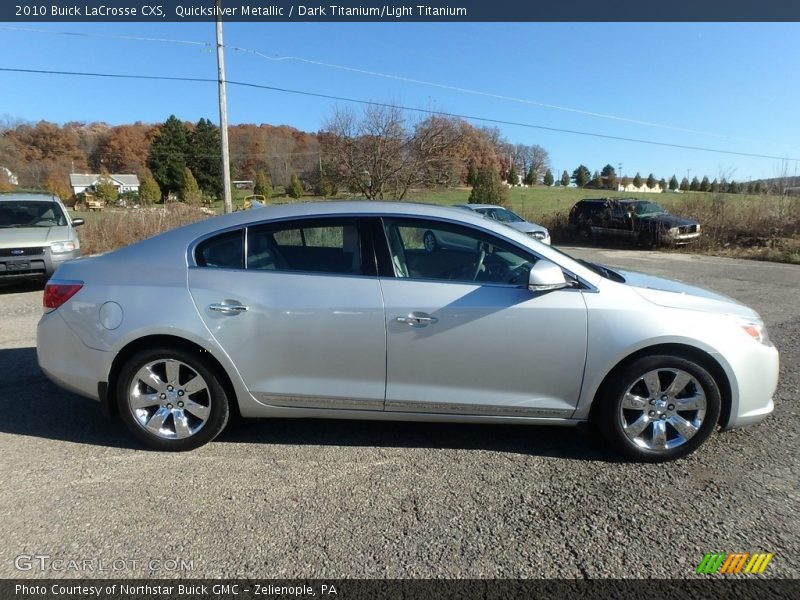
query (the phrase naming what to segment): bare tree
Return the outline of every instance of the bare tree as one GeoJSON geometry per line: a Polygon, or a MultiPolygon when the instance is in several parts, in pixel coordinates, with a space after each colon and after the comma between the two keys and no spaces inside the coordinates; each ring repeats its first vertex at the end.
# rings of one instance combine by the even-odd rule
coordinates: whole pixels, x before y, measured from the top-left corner
{"type": "Polygon", "coordinates": [[[550,160],[549,153],[542,147],[538,145],[534,145],[530,147],[530,165],[529,169],[533,171],[533,180],[538,181],[539,176],[543,175],[544,173],[550,165],[550,160]]]}
{"type": "Polygon", "coordinates": [[[333,166],[332,170],[340,179],[337,183],[369,199],[396,198],[402,200],[412,187],[425,186],[448,185],[454,171],[464,166],[453,160],[452,151],[462,142],[462,129],[454,120],[436,115],[429,117],[412,127],[408,126],[401,110],[397,107],[369,105],[360,116],[348,109],[337,109],[328,121],[320,138],[324,160],[333,166]]]}

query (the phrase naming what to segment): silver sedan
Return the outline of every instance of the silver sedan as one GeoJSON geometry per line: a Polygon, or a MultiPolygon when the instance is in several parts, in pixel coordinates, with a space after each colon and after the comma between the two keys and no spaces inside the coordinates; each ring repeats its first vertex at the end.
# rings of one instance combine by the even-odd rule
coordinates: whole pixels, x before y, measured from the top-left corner
{"type": "Polygon", "coordinates": [[[45,311],[38,326],[38,358],[43,371],[57,384],[98,401],[107,412],[119,414],[135,437],[151,448],[188,451],[217,437],[233,410],[245,417],[366,419],[573,425],[589,422],[617,452],[640,461],[664,461],[692,453],[715,429],[755,424],[771,412],[778,374],[778,356],[757,313],[729,298],[676,282],[578,261],[519,231],[469,212],[411,203],[329,202],[258,208],[192,224],[104,255],[64,263],[44,290],[45,311]],[[470,240],[458,248],[426,248],[425,232],[470,240]]]}

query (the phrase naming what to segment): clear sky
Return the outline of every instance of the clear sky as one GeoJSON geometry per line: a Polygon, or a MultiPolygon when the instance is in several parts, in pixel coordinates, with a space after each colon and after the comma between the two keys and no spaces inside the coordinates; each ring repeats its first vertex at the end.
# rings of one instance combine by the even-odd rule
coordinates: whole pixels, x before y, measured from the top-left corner
{"type": "MultiPolygon", "coordinates": [[[[226,49],[227,79],[509,121],[623,137],[800,159],[800,24],[670,24],[566,23],[386,24],[225,23],[225,44],[272,56],[295,57],[390,75],[395,79],[294,60],[270,60],[249,52],[226,49]]],[[[214,23],[49,23],[24,25],[0,23],[0,63],[2,67],[216,78],[216,55],[211,46],[121,39],[95,36],[130,36],[214,43],[214,23]],[[59,35],[54,32],[91,33],[91,37],[59,35]],[[24,27],[49,31],[45,33],[11,30],[24,27]]],[[[162,122],[171,114],[193,122],[204,116],[218,122],[217,89],[213,83],[114,80],[0,72],[0,116],[35,121],[162,122]]],[[[625,175],[654,173],[657,177],[705,175],[739,180],[777,176],[782,169],[778,159],[751,158],[581,136],[510,125],[496,125],[510,142],[545,146],[557,172],[584,164],[592,170],[621,163],[625,175]]],[[[307,131],[318,131],[337,104],[330,100],[229,86],[229,122],[285,124],[307,131]]],[[[798,162],[789,162],[789,174],[800,174],[798,162]]]]}

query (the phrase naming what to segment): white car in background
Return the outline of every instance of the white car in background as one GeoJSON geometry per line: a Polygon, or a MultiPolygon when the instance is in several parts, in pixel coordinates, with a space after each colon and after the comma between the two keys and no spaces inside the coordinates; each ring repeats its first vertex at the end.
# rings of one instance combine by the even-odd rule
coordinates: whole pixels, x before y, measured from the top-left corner
{"type": "Polygon", "coordinates": [[[482,204],[467,204],[463,205],[456,205],[460,208],[471,210],[492,219],[505,224],[548,245],[550,244],[550,235],[548,230],[543,226],[533,223],[527,221],[512,211],[501,206],[482,204]]]}
{"type": "Polygon", "coordinates": [[[70,217],[67,210],[57,196],[47,193],[0,193],[0,282],[30,279],[44,280],[51,276],[62,263],[80,256],[80,244],[74,228],[84,223],[83,219],[70,217]]]}

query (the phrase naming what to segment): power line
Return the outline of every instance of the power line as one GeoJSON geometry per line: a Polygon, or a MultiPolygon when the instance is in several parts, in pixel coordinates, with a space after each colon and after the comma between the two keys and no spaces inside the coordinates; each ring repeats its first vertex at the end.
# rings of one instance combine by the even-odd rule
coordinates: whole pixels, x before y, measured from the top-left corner
{"type": "MultiPolygon", "coordinates": [[[[648,121],[527,99],[447,84],[327,62],[296,56],[269,55],[254,49],[230,45],[223,45],[226,49],[251,55],[274,62],[291,61],[364,75],[437,88],[445,90],[474,95],[567,112],[644,126],[738,141],[762,143],[771,141],[723,134],[673,125],[648,121]]],[[[211,48],[211,43],[188,40],[80,32],[57,31],[9,26],[0,26],[0,30],[18,31],[54,35],[63,35],[81,37],[92,37],[123,40],[193,45],[211,48]]]]}
{"type": "MultiPolygon", "coordinates": [[[[507,120],[426,109],[326,94],[239,81],[227,80],[229,85],[293,94],[351,103],[389,108],[396,108],[404,111],[457,118],[474,121],[505,125],[619,141],[706,152],[747,157],[800,162],[800,158],[752,153],[656,141],[575,130],[507,120]]],[[[31,69],[0,67],[0,71],[7,72],[124,79],[210,83],[218,83],[216,79],[195,77],[140,75],[31,69]]]]}

